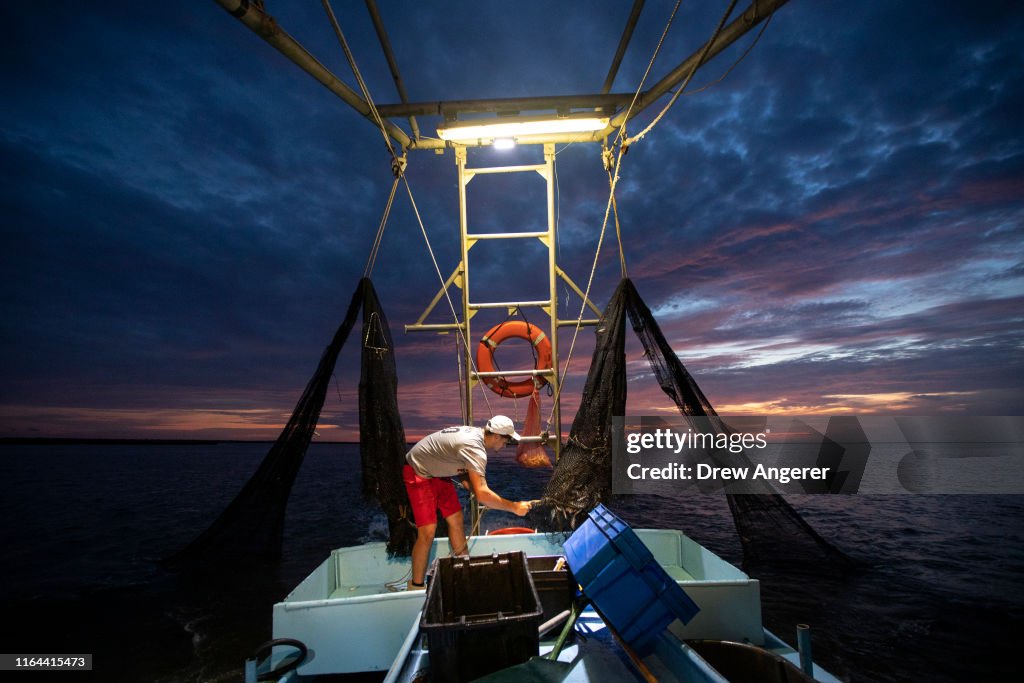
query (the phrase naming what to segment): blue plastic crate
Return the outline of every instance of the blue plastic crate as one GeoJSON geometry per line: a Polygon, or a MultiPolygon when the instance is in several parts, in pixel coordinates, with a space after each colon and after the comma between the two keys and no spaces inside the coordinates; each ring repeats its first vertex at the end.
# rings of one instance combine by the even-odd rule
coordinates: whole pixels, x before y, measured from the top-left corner
{"type": "Polygon", "coordinates": [[[657,635],[677,618],[687,624],[700,609],[655,560],[649,550],[626,523],[602,505],[598,505],[584,522],[564,544],[567,561],[583,591],[625,642],[642,654],[657,635]]]}

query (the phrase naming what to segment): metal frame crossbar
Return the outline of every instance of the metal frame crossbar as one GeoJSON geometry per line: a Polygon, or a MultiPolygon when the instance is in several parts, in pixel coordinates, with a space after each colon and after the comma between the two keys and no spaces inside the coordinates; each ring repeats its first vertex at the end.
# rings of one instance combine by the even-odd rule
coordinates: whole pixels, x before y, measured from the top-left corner
{"type": "MultiPolygon", "coordinates": [[[[375,27],[399,93],[401,103],[375,105],[376,113],[383,117],[383,125],[388,135],[404,149],[444,149],[453,146],[444,140],[420,135],[420,126],[411,120],[411,136],[389,119],[422,116],[440,116],[453,121],[461,114],[476,112],[547,112],[559,116],[574,110],[603,113],[612,117],[603,129],[584,133],[564,133],[533,137],[531,143],[599,142],[606,139],[689,77],[694,70],[706,63],[770,16],[789,0],[754,0],[739,16],[647,90],[636,94],[608,92],[637,20],[642,3],[635,2],[602,92],[584,95],[441,101],[416,103],[409,102],[381,19],[372,0],[368,0],[375,27]]],[[[249,0],[213,0],[362,115],[376,122],[370,106],[362,96],[344,83],[283,29],[264,8],[263,3],[249,0]]],[[[483,141],[477,143],[459,143],[467,146],[491,143],[483,141]]]]}

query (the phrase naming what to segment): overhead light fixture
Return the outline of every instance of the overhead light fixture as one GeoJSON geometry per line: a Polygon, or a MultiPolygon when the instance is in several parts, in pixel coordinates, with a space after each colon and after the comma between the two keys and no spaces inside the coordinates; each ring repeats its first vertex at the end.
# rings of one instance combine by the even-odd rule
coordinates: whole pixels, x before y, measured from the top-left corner
{"type": "Polygon", "coordinates": [[[592,132],[605,129],[610,119],[585,113],[581,115],[569,115],[564,117],[532,118],[509,118],[479,119],[453,123],[437,128],[438,136],[443,140],[455,142],[471,142],[512,138],[521,140],[526,137],[592,132]]]}
{"type": "Polygon", "coordinates": [[[514,138],[496,138],[493,142],[493,148],[501,150],[508,150],[512,149],[516,147],[516,142],[514,138]]]}

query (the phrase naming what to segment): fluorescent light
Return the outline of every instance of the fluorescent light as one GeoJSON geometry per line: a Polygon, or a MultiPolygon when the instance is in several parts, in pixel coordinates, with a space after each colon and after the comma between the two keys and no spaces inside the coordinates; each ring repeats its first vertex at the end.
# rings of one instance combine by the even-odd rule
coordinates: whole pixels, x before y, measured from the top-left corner
{"type": "Polygon", "coordinates": [[[529,136],[554,135],[565,133],[582,133],[603,130],[608,124],[609,118],[590,115],[577,116],[572,115],[558,118],[504,119],[500,118],[465,122],[457,122],[445,127],[438,127],[437,131],[440,138],[449,141],[462,141],[495,140],[499,138],[520,138],[529,136]]]}
{"type": "Polygon", "coordinates": [[[516,142],[514,138],[496,138],[493,142],[493,148],[501,150],[508,150],[512,149],[516,147],[516,142]]]}

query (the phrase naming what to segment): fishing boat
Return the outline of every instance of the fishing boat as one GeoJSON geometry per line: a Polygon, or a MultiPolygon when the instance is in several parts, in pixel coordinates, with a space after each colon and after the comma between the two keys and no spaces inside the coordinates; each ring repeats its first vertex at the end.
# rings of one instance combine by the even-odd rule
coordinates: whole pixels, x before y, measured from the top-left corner
{"type": "MultiPolygon", "coordinates": [[[[459,379],[464,425],[479,423],[479,392],[530,399],[544,385],[553,397],[548,429],[533,428],[523,442],[552,449],[558,475],[576,446],[562,434],[563,349],[566,331],[610,326],[608,313],[590,299],[592,277],[581,287],[558,264],[556,230],[556,144],[585,143],[599,144],[611,187],[602,238],[616,207],[614,199],[622,153],[648,133],[625,136],[625,125],[670,93],[668,111],[698,69],[785,4],[785,0],[758,0],[735,16],[733,1],[705,43],[652,87],[619,94],[609,92],[644,3],[634,2],[602,89],[597,94],[409,103],[381,16],[374,1],[366,1],[399,95],[397,104],[374,105],[329,2],[323,4],[362,92],[349,88],[277,24],[261,1],[216,0],[222,7],[369,120],[389,143],[395,179],[375,245],[377,250],[395,192],[404,183],[409,151],[425,150],[453,156],[457,175],[460,261],[446,278],[435,259],[440,288],[419,319],[405,326],[405,332],[452,333],[460,340],[459,379]],[[468,186],[475,177],[516,175],[539,176],[545,188],[546,229],[523,232],[479,232],[470,223],[468,186]],[[521,244],[525,241],[543,250],[545,295],[498,300],[471,275],[469,251],[482,242],[521,244]],[[473,166],[470,149],[534,146],[543,158],[535,164],[473,166]],[[492,364],[494,348],[507,338],[525,339],[538,351],[530,368],[498,369],[492,364]],[[559,309],[559,285],[571,289],[580,299],[579,315],[563,316],[559,309]],[[509,312],[509,317],[483,332],[475,314],[509,312]],[[436,307],[445,300],[453,318],[448,322],[427,322],[436,307]],[[436,136],[423,135],[423,117],[440,118],[436,136]]],[[[790,646],[763,626],[759,581],[675,529],[631,529],[603,505],[580,507],[564,534],[514,527],[499,533],[470,535],[465,567],[506,566],[529,577],[522,585],[531,621],[512,619],[504,606],[483,618],[497,643],[509,638],[507,628],[525,629],[534,642],[529,656],[490,667],[487,680],[837,681],[811,659],[809,632],[798,633],[799,649],[790,646]],[[584,563],[571,545],[581,530],[596,523],[607,537],[595,554],[625,552],[631,567],[603,589],[612,602],[597,601],[595,583],[577,580],[584,563]],[[633,609],[636,619],[658,611],[676,590],[696,607],[683,614],[669,610],[665,622],[645,629],[639,640],[623,635],[628,626],[612,616],[616,605],[639,600],[627,578],[649,574],[666,577],[650,602],[633,609]],[[555,606],[544,612],[541,597],[555,600],[555,606]]],[[[319,681],[339,675],[375,672],[388,681],[463,679],[462,660],[503,659],[492,652],[459,645],[459,631],[475,620],[471,614],[440,624],[442,639],[430,619],[430,601],[442,599],[442,575],[453,552],[446,538],[436,538],[430,555],[434,573],[427,591],[404,590],[409,560],[383,541],[336,549],[273,609],[273,639],[246,663],[246,680],[319,681]],[[438,669],[441,657],[456,661],[456,669],[438,669]]],[[[283,436],[225,518],[234,517],[262,482],[294,479],[294,463],[282,476],[278,448],[311,437],[323,399],[324,381],[355,319],[355,310],[371,296],[362,288],[315,376],[283,436]]],[[[391,347],[383,315],[364,309],[364,360],[380,361],[391,347]]],[[[191,554],[217,547],[226,521],[196,541],[191,554]]],[[[694,414],[715,415],[693,383],[694,414]]],[[[471,587],[479,593],[503,592],[505,581],[471,587]]],[[[473,501],[470,514],[474,530],[484,511],[473,501]]],[[[592,409],[586,391],[601,391],[588,380],[581,406],[592,409]]],[[[386,477],[385,467],[370,475],[371,486],[385,487],[372,477],[386,477]]],[[[688,378],[680,364],[675,376],[688,378]]],[[[611,425],[596,426],[604,435],[611,425]]]]}
{"type": "MultiPolygon", "coordinates": [[[[639,529],[636,534],[664,570],[701,609],[686,625],[676,619],[639,657],[611,633],[601,615],[593,608],[584,609],[576,620],[576,629],[586,637],[559,651],[557,660],[565,665],[558,680],[627,681],[639,680],[694,681],[758,680],[763,681],[839,681],[811,660],[807,641],[802,653],[762,626],[759,582],[676,530],[639,529]]],[[[281,681],[314,681],[327,674],[386,671],[385,681],[429,680],[429,648],[421,627],[424,591],[389,591],[385,577],[402,579],[407,572],[407,562],[388,559],[383,542],[333,550],[327,559],[274,608],[274,641],[278,646],[259,665],[259,671],[284,671],[281,681]]],[[[484,557],[518,551],[541,559],[566,553],[558,535],[538,533],[471,536],[470,555],[484,557]]],[[[540,642],[539,655],[549,656],[556,648],[562,622],[555,623],[540,642]]],[[[436,540],[431,559],[451,554],[445,538],[436,540]]],[[[256,659],[249,662],[250,677],[257,675],[256,659]]],[[[494,590],[494,586],[481,586],[479,590],[494,590]]],[[[505,680],[532,680],[524,676],[505,680]]]]}

